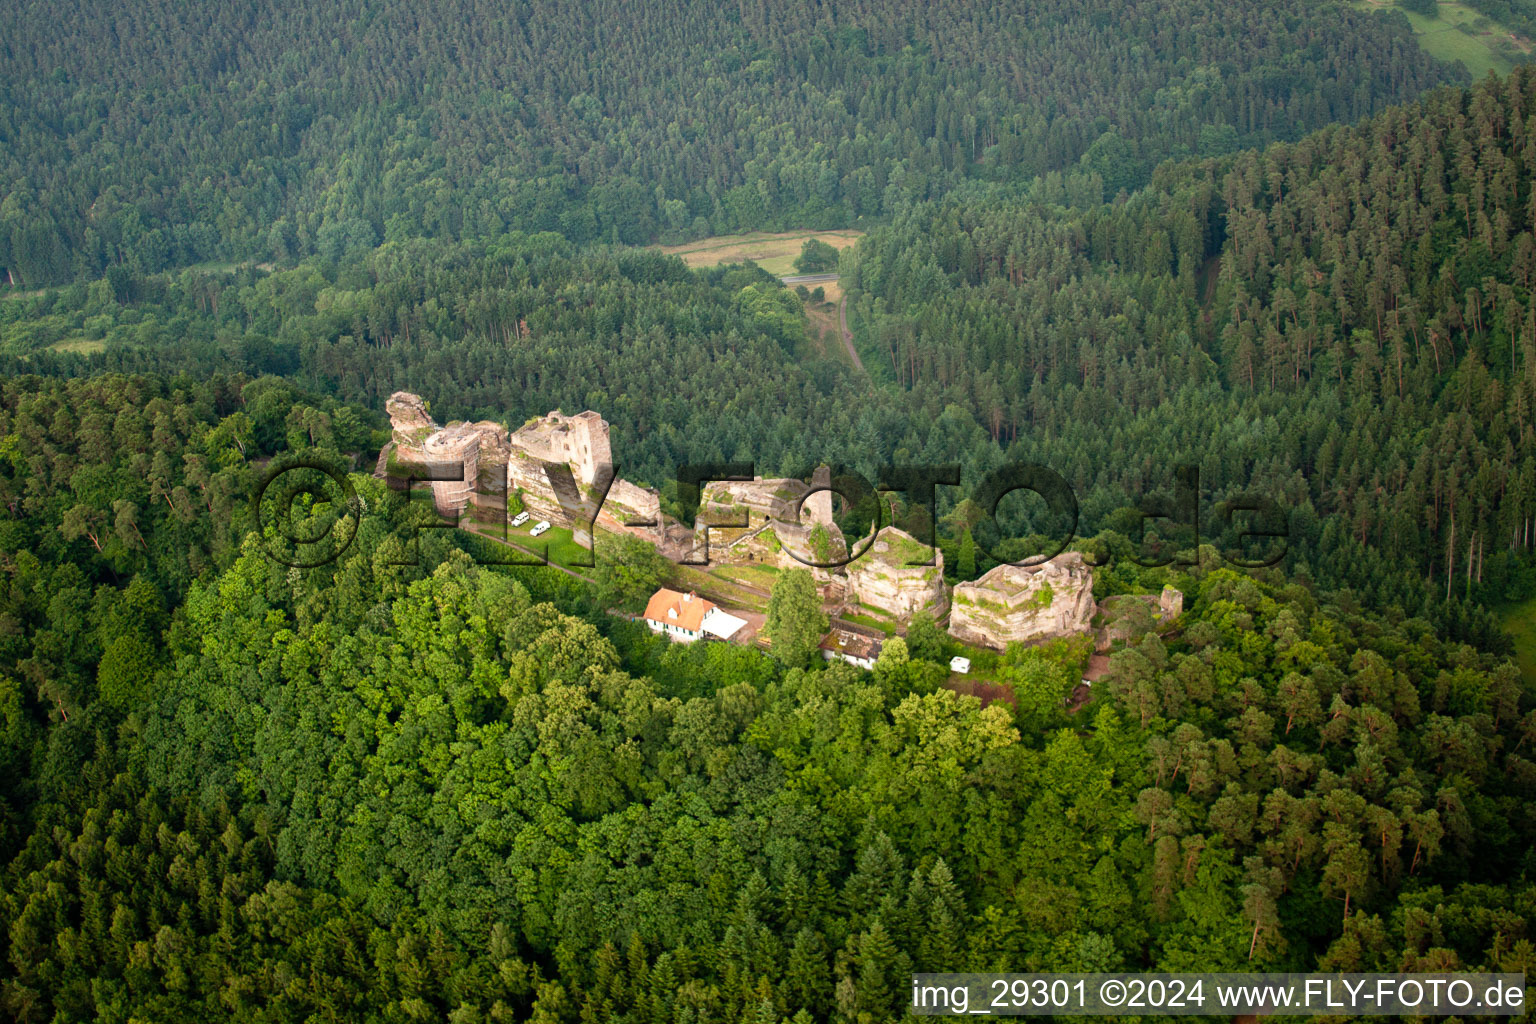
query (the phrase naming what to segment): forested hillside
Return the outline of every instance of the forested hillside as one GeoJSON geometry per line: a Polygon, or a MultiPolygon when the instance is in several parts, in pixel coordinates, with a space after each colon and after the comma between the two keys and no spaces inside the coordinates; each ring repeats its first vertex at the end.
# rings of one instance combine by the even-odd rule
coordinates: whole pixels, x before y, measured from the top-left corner
{"type": "Polygon", "coordinates": [[[1214,485],[1240,478],[1323,522],[1315,571],[1366,587],[1376,601],[1401,601],[1388,566],[1410,562],[1446,596],[1492,582],[1500,600],[1528,553],[1536,504],[1536,442],[1530,414],[1536,395],[1532,166],[1536,164],[1536,80],[1525,70],[1469,92],[1448,91],[1352,128],[1329,128],[1302,141],[1223,159],[1165,167],[1129,202],[1082,210],[1064,205],[1069,187],[1046,179],[1022,199],[923,206],[860,248],[851,286],[863,291],[870,322],[868,352],[899,382],[919,391],[945,384],[1001,438],[1019,438],[1009,452],[1046,461],[1085,489],[1149,459],[1197,462],[1214,485]]]}
{"type": "MultiPolygon", "coordinates": [[[[328,1020],[660,1024],[878,1024],[903,1018],[913,971],[1536,971],[1536,698],[1490,608],[1536,594],[1536,70],[1474,84],[1421,54],[1403,19],[1310,0],[812,4],[367,2],[194,4],[73,1],[0,13],[0,688],[0,1017],[22,1021],[328,1020]],[[1152,601],[1171,585],[1185,610],[1138,629],[1092,670],[1085,636],[993,653],[963,647],[923,615],[866,672],[789,644],[671,643],[623,613],[675,568],[650,549],[632,576],[489,565],[500,549],[470,530],[416,530],[427,512],[370,475],[389,433],[383,402],[400,389],[420,393],[439,422],[599,411],[624,478],[659,488],[664,511],[682,516],[679,465],[749,460],[764,477],[841,464],[874,479],[889,464],[960,465],[963,487],[939,489],[937,522],[897,501],[899,524],[940,546],[951,583],[1037,550],[1056,523],[1015,495],[991,522],[971,499],[988,472],[1027,461],[1059,471],[1079,501],[1076,548],[1099,558],[1091,597],[1152,601]],[[747,263],[695,270],[647,245],[706,235],[856,225],[865,235],[837,256],[841,311],[747,263]],[[1234,569],[1242,525],[1221,504],[1247,494],[1271,498],[1289,523],[1288,554],[1271,568],[1234,569]],[[264,474],[300,458],[349,473],[355,501],[295,490],[289,520],[262,518],[264,474]],[[1162,521],[1146,531],[1179,559],[1148,567],[1139,505],[1175,498],[1177,466],[1199,468],[1199,537],[1162,521]],[[347,514],[358,517],[337,560],[307,570],[278,563],[268,548],[347,514]],[[949,676],[950,656],[967,651],[995,678],[949,676]],[[857,360],[817,329],[846,315],[857,360]]],[[[837,514],[859,536],[878,509],[872,497],[837,514]]]]}
{"type": "MultiPolygon", "coordinates": [[[[1200,527],[1209,539],[1231,540],[1213,502],[1249,490],[1285,506],[1293,528],[1291,570],[1433,619],[1460,637],[1498,643],[1487,622],[1461,603],[1527,597],[1536,476],[1531,425],[1536,337],[1530,295],[1536,252],[1530,211],[1536,81],[1528,72],[1258,152],[1164,166],[1134,197],[1104,204],[1081,194],[1092,175],[1046,176],[1015,195],[1006,189],[912,207],[844,257],[871,382],[834,360],[810,358],[796,299],[756,270],[723,268],[695,274],[657,253],[580,251],[557,235],[507,236],[490,243],[389,243],[370,253],[286,271],[115,278],[1,306],[0,337],[27,368],[293,373],[305,386],[377,408],[395,388],[422,390],[446,416],[519,419],[557,407],[602,409],[626,473],[666,489],[683,461],[753,460],[768,474],[827,459],[874,475],[891,462],[962,463],[967,488],[1006,459],[1038,461],[1061,472],[1079,494],[1082,533],[1133,528],[1121,511],[1149,494],[1169,494],[1176,464],[1198,465],[1209,504],[1200,527]],[[99,339],[105,351],[86,360],[49,349],[79,337],[99,339]]],[[[945,513],[967,492],[944,491],[945,513]]]]}
{"type": "Polygon", "coordinates": [[[300,4],[266,0],[217,5],[73,0],[14,7],[0,39],[0,276],[28,288],[98,275],[118,263],[147,273],[209,260],[288,260],[317,252],[330,257],[407,237],[472,238],[551,229],[573,240],[636,243],[778,227],[837,227],[942,194],[964,179],[1026,181],[1040,172],[1084,164],[1108,195],[1141,183],[1157,160],[1291,138],[1333,121],[1353,121],[1455,76],[1419,51],[1406,24],[1308,0],[1198,5],[1157,0],[1032,3],[1026,11],[992,3],[710,3],[534,2],[509,5],[453,0],[300,4]]]}
{"type": "MultiPolygon", "coordinates": [[[[1110,693],[1071,719],[1054,698],[1008,706],[913,687],[906,656],[883,658],[875,671],[783,669],[754,651],[708,646],[710,692],[678,697],[666,662],[644,679],[625,668],[658,640],[639,627],[598,614],[582,586],[552,571],[480,569],[442,535],[419,538],[419,567],[402,567],[403,523],[376,481],[356,479],[370,515],[340,563],[303,574],[271,562],[253,542],[194,585],[173,618],[139,616],[135,588],[98,584],[95,603],[130,611],[102,622],[103,637],[146,635],[154,683],[127,702],[106,691],[38,720],[31,687],[6,678],[7,745],[30,759],[31,790],[14,806],[1,914],[10,953],[0,998],[14,1019],[175,1017],[515,1020],[893,1020],[912,971],[930,969],[1532,969],[1531,810],[1536,720],[1512,667],[1438,638],[1423,620],[1390,621],[1322,604],[1305,589],[1221,571],[1170,577],[1195,598],[1180,640],[1149,638],[1118,655],[1110,693]]],[[[1021,684],[1057,670],[1039,652],[1014,652],[1005,670],[1021,684]]],[[[10,608],[26,608],[25,577],[12,569],[10,608]]]]}

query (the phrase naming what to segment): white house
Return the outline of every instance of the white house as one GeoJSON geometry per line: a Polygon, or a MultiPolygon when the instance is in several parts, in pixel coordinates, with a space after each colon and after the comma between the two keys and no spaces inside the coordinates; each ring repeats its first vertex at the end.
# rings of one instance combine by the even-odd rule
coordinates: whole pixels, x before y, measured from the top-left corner
{"type": "Polygon", "coordinates": [[[703,635],[703,621],[706,614],[716,606],[692,592],[684,594],[662,587],[648,601],[643,617],[649,627],[655,631],[665,633],[672,639],[692,642],[703,635]]]}
{"type": "Polygon", "coordinates": [[[648,602],[643,618],[652,630],[666,634],[670,639],[691,642],[702,637],[729,639],[748,623],[744,619],[731,615],[713,603],[692,592],[681,593],[664,588],[657,591],[648,602]]]}

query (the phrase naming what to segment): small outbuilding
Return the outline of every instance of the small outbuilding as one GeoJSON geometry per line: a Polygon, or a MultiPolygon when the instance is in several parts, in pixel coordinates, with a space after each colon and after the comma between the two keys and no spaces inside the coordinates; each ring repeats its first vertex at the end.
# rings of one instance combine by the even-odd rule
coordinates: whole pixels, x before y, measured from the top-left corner
{"type": "Polygon", "coordinates": [[[867,670],[873,669],[883,645],[880,639],[835,627],[824,637],[819,646],[826,661],[837,659],[867,670]]]}

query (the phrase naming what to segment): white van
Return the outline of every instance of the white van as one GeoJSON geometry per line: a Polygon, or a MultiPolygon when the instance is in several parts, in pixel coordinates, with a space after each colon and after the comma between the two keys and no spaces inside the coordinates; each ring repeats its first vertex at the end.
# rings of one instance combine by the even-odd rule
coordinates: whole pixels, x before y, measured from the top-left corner
{"type": "Polygon", "coordinates": [[[511,526],[516,527],[520,527],[530,519],[528,511],[521,511],[511,521],[511,526]]]}
{"type": "Polygon", "coordinates": [[[547,521],[541,521],[534,526],[530,532],[530,536],[537,537],[549,529],[551,524],[547,521]]]}

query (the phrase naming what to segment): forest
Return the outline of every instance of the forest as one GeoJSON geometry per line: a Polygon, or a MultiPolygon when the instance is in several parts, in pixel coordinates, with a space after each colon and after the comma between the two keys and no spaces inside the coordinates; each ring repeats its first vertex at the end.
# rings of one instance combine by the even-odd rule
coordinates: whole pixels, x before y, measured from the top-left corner
{"type": "Polygon", "coordinates": [[[404,511],[374,479],[355,478],[368,508],[356,541],[336,564],[302,573],[272,561],[232,507],[212,517],[177,512],[225,502],[245,468],[238,447],[312,449],[303,420],[342,422],[348,410],[287,392],[296,430],[258,441],[254,411],[281,385],[230,378],[206,386],[104,374],[90,386],[22,377],[3,393],[15,505],[38,510],[9,522],[4,568],[6,785],[4,918],[9,956],[2,998],[15,1019],[171,1017],[511,1020],[887,1020],[900,1013],[908,973],[925,968],[1530,969],[1535,710],[1513,665],[1438,635],[1429,622],[1326,601],[1277,572],[1135,570],[1143,584],[1172,581],[1194,599],[1177,640],[1148,636],[1118,653],[1108,695],[1070,716],[1058,696],[1072,681],[1057,651],[1014,649],[1005,659],[1016,707],[934,690],[917,663],[949,654],[927,638],[887,652],[873,671],[788,665],[746,647],[670,645],[629,620],[604,615],[593,591],[552,570],[477,567],[470,534],[423,536],[417,566],[402,568],[404,511]],[[128,492],[113,520],[97,514],[68,481],[89,475],[139,479],[156,439],[179,454],[169,477],[128,492]],[[205,569],[194,580],[156,554],[174,541],[205,569]],[[122,445],[92,447],[99,428],[122,445]]]}
{"type": "MultiPolygon", "coordinates": [[[[0,505],[0,1016],[19,1021],[535,1021],[541,1024],[868,1024],[905,1019],[915,971],[1536,971],[1536,681],[1519,669],[1501,614],[1536,595],[1536,68],[1479,81],[1422,53],[1403,14],[1308,2],[997,4],[524,4],[69,3],[0,14],[0,505]],[[1183,615],[1118,644],[1086,704],[1068,703],[1087,665],[1084,643],[1058,642],[985,654],[1007,699],[980,700],[948,677],[959,643],[922,615],[867,670],[821,660],[812,643],[673,645],[632,619],[665,570],[656,551],[602,541],[592,575],[504,565],[472,530],[420,530],[421,510],[374,476],[392,391],[419,392],[440,422],[600,411],[622,476],[659,489],[666,513],[688,519],[679,466],[739,460],[772,477],[825,461],[876,480],[888,465],[958,466],[931,519],[912,500],[844,502],[837,518],[852,537],[882,514],[940,549],[951,584],[1054,544],[1062,525],[1020,495],[982,509],[976,484],[1000,468],[1032,462],[1062,475],[1079,505],[1073,547],[1097,557],[1094,598],[1180,592],[1183,615]],[[851,248],[805,247],[806,268],[836,273],[857,363],[815,333],[816,301],[749,262],[696,269],[651,247],[723,233],[858,226],[851,248]],[[286,527],[262,516],[260,481],[293,458],[338,466],[355,489],[356,535],[333,563],[297,569],[271,557],[286,527]],[[1269,498],[1287,526],[1283,560],[1243,569],[1241,502],[1269,498]],[[1156,516],[1192,495],[1196,527],[1156,516]]],[[[334,520],[335,503],[303,500],[301,529],[334,520]]],[[[1471,3],[1518,27],[1526,3],[1471,3]]]]}
{"type": "Polygon", "coordinates": [[[943,194],[968,181],[1021,181],[1081,164],[1101,172],[1107,194],[1138,185],[1163,157],[1224,152],[1375,113],[1459,76],[1419,51],[1406,23],[1307,0],[1176,6],[1154,0],[1033,3],[1027,11],[972,0],[936,5],[881,0],[809,5],[776,0],[726,5],[669,0],[641,11],[619,1],[541,0],[504,6],[476,0],[366,0],[306,6],[270,0],[192,7],[168,0],[70,0],[8,11],[0,56],[0,278],[28,288],[98,277],[116,265],[149,273],[206,261],[285,261],[316,253],[333,259],[406,238],[474,239],[513,230],[558,232],[573,241],[641,243],[783,227],[841,227],[943,194]]]}

